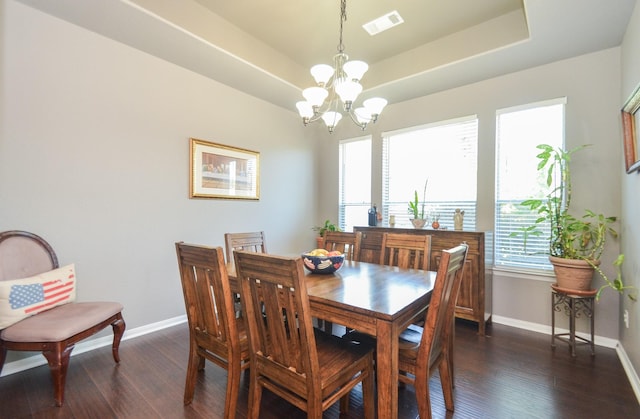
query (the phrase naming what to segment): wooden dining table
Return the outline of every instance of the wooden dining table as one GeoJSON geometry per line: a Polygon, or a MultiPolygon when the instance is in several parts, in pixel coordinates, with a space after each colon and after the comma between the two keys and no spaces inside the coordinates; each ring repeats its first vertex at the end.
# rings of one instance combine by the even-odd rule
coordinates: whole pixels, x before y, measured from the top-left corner
{"type": "MultiPolygon", "coordinates": [[[[401,268],[362,262],[345,261],[343,265],[337,272],[330,274],[313,274],[305,270],[306,274],[306,282],[311,308],[311,314],[315,317],[345,326],[376,337],[377,405],[377,418],[398,418],[398,335],[428,308],[436,276],[435,272],[401,268]]],[[[235,267],[230,264],[227,267],[231,282],[235,282],[235,267]]]]}

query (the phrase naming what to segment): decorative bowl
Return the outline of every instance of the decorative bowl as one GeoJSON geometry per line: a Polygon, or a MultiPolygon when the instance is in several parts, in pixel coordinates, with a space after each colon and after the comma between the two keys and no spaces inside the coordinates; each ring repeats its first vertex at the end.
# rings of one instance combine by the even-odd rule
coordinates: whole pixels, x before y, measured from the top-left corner
{"type": "Polygon", "coordinates": [[[325,274],[329,274],[337,271],[343,264],[346,256],[343,254],[331,256],[315,256],[304,253],[301,255],[305,268],[312,273],[325,274]]]}

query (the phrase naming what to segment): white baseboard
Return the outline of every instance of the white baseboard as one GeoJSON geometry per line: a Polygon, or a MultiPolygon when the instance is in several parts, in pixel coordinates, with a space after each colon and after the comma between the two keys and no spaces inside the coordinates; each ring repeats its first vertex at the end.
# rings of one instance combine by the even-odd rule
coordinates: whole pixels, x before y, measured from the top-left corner
{"type": "MultiPolygon", "coordinates": [[[[130,330],[126,330],[123,336],[123,341],[137,337],[160,330],[183,323],[187,321],[186,314],[180,316],[143,326],[130,330]]],[[[46,360],[40,352],[38,355],[31,356],[5,364],[2,371],[1,377],[16,373],[46,364],[46,360]]],[[[76,344],[71,355],[72,357],[79,354],[102,347],[111,345],[113,341],[113,336],[109,335],[102,337],[93,339],[89,339],[76,344]]]]}
{"type": "MultiPolygon", "coordinates": [[[[621,363],[625,372],[640,405],[640,379],[637,374],[621,343],[617,340],[596,335],[594,339],[596,345],[602,346],[615,349],[621,363]]],[[[546,325],[523,321],[506,317],[493,315],[492,320],[496,323],[550,335],[551,335],[551,327],[546,325]]],[[[576,335],[581,336],[587,340],[591,337],[585,333],[577,332],[576,335]]],[[[555,328],[560,333],[569,333],[567,329],[555,328]]]]}
{"type": "MultiPolygon", "coordinates": [[[[495,323],[501,324],[514,327],[532,331],[549,335],[551,335],[551,326],[534,323],[511,318],[493,315],[492,318],[495,323]]],[[[595,335],[594,340],[596,345],[602,346],[615,349],[619,343],[617,340],[601,336],[595,335]]],[[[590,336],[586,333],[576,332],[576,336],[580,336],[586,339],[590,339],[590,336]]],[[[556,333],[569,333],[570,330],[556,327],[556,333]]]]}
{"type": "Polygon", "coordinates": [[[616,351],[629,380],[633,390],[640,405],[640,379],[637,374],[632,364],[625,351],[623,346],[620,344],[616,346],[616,351]]]}

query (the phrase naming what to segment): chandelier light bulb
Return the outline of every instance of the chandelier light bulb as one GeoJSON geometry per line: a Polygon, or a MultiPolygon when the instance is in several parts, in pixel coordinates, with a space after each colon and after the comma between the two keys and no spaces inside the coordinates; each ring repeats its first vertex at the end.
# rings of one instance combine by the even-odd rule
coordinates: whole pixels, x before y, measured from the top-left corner
{"type": "Polygon", "coordinates": [[[311,118],[314,114],[313,108],[311,104],[309,102],[305,101],[300,101],[296,103],[296,104],[299,114],[302,118],[311,118]]]}
{"type": "Polygon", "coordinates": [[[327,90],[321,87],[309,87],[311,88],[304,89],[302,93],[304,98],[313,106],[320,106],[324,101],[328,95],[327,90]]]}
{"type": "Polygon", "coordinates": [[[334,72],[334,68],[326,64],[319,64],[314,66],[310,70],[311,74],[318,85],[322,86],[326,85],[334,72]]]}
{"type": "Polygon", "coordinates": [[[367,63],[363,61],[356,60],[352,60],[345,63],[343,69],[346,74],[348,79],[353,81],[357,81],[361,80],[364,74],[365,74],[369,67],[367,63]]]}
{"type": "Polygon", "coordinates": [[[339,113],[334,111],[328,111],[323,114],[322,118],[331,133],[333,130],[342,118],[342,114],[339,113]]]}
{"type": "Polygon", "coordinates": [[[382,110],[388,103],[386,99],[378,97],[374,97],[366,100],[363,103],[364,107],[369,111],[372,116],[376,116],[380,114],[382,110]]]}
{"type": "Polygon", "coordinates": [[[335,88],[336,93],[338,94],[340,98],[345,104],[354,102],[362,90],[362,85],[356,82],[352,81],[345,81],[336,85],[335,88]]]}

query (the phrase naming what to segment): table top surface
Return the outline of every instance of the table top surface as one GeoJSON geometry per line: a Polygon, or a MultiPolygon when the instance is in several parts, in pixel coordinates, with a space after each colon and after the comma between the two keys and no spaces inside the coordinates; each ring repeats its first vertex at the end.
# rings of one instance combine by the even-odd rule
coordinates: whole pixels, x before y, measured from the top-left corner
{"type": "MultiPolygon", "coordinates": [[[[435,282],[436,272],[430,271],[426,272],[418,269],[405,269],[372,263],[345,261],[339,270],[330,274],[312,274],[305,269],[307,290],[311,303],[315,302],[334,306],[341,309],[347,309],[360,313],[390,320],[401,314],[407,307],[419,300],[429,297],[435,282]]],[[[229,266],[228,271],[231,278],[235,280],[235,267],[229,266]]]]}

